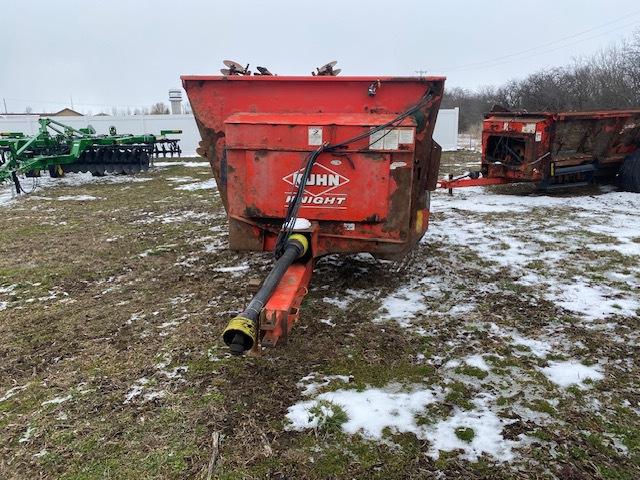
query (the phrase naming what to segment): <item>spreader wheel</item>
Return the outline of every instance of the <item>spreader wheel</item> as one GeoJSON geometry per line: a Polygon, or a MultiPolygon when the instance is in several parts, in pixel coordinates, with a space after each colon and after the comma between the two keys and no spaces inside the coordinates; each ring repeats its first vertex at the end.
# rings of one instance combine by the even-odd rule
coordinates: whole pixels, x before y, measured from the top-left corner
{"type": "Polygon", "coordinates": [[[618,176],[619,185],[623,190],[631,192],[640,193],[640,150],[638,150],[626,157],[620,170],[618,176]]]}

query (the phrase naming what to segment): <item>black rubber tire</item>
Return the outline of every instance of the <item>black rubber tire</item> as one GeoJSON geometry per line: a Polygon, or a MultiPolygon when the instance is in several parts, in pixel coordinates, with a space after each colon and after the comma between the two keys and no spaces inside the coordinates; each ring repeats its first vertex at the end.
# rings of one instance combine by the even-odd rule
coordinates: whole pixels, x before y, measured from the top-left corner
{"type": "Polygon", "coordinates": [[[626,157],[620,169],[618,176],[618,182],[621,189],[631,192],[640,193],[640,150],[638,150],[626,157]]]}

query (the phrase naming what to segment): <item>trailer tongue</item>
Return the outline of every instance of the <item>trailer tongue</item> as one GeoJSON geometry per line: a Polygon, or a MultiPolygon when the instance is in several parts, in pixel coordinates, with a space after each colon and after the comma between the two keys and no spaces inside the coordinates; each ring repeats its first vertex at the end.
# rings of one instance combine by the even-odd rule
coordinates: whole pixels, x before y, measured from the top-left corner
{"type": "Polygon", "coordinates": [[[380,258],[399,259],[408,253],[425,233],[428,224],[430,191],[436,188],[441,149],[432,136],[444,85],[444,77],[326,77],[244,76],[182,76],[202,139],[199,153],[209,159],[228,216],[230,248],[237,250],[274,251],[277,259],[273,269],[256,296],[242,314],[231,320],[223,337],[234,353],[241,353],[255,346],[260,338],[263,345],[272,346],[285,341],[299,314],[299,306],[307,290],[315,260],[320,256],[335,253],[368,252],[380,258]]]}

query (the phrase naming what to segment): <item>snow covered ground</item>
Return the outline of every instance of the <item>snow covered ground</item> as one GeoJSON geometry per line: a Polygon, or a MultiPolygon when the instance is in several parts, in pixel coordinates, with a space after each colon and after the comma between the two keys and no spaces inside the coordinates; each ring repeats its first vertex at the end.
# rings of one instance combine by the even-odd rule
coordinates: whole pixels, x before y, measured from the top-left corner
{"type": "MultiPolygon", "coordinates": [[[[77,173],[69,174],[61,178],[50,178],[47,172],[43,172],[41,177],[33,178],[20,177],[21,185],[28,195],[16,195],[14,186],[12,182],[6,182],[0,185],[0,207],[6,205],[19,199],[30,198],[38,200],[52,200],[53,198],[40,196],[50,188],[55,187],[63,187],[78,186],[94,184],[104,184],[137,183],[149,181],[151,178],[143,175],[108,175],[101,177],[95,177],[88,173],[77,173]]],[[[94,196],[78,194],[80,195],[73,195],[61,196],[56,199],[62,201],[66,200],[87,201],[96,199],[94,196]]]]}
{"type": "Polygon", "coordinates": [[[518,282],[534,287],[544,287],[546,299],[556,303],[585,321],[603,319],[612,314],[635,316],[640,306],[640,214],[640,194],[610,191],[606,186],[596,195],[579,195],[567,197],[554,197],[542,195],[522,195],[490,194],[479,188],[457,190],[452,198],[438,193],[432,202],[432,211],[436,218],[423,242],[432,242],[436,240],[470,249],[484,260],[488,260],[494,269],[505,268],[520,277],[518,282]],[[606,265],[610,268],[594,270],[593,266],[607,259],[603,252],[617,252],[629,265],[606,265]],[[603,273],[609,278],[601,278],[603,273]]]}
{"type": "MultiPolygon", "coordinates": [[[[0,402],[6,421],[0,432],[0,450],[11,460],[8,478],[81,472],[89,465],[104,465],[97,475],[135,478],[194,477],[211,459],[210,432],[221,432],[219,469],[230,478],[438,478],[640,478],[639,452],[640,305],[640,197],[604,188],[553,196],[537,194],[519,186],[457,190],[452,198],[440,191],[432,196],[430,229],[415,250],[401,262],[379,261],[365,254],[320,259],[298,321],[285,345],[248,358],[231,357],[219,336],[229,319],[243,309],[252,293],[246,279],[264,277],[273,261],[270,254],[229,251],[225,213],[205,162],[167,162],[142,175],[97,178],[75,174],[59,180],[39,179],[40,189],[11,205],[11,215],[2,216],[6,266],[0,284],[0,316],[5,360],[0,378],[0,402]]],[[[450,155],[457,171],[477,161],[477,156],[450,155]]]]}
{"type": "MultiPolygon", "coordinates": [[[[21,177],[21,185],[27,193],[37,195],[51,187],[77,186],[91,184],[135,183],[148,181],[152,179],[143,173],[136,175],[108,175],[101,177],[95,177],[88,173],[73,173],[60,178],[50,178],[47,172],[42,172],[42,176],[35,178],[21,177]]],[[[210,169],[209,163],[201,161],[182,161],[177,159],[173,161],[162,160],[154,162],[151,168],[151,173],[156,169],[163,169],[169,167],[187,167],[201,169],[210,169]]],[[[6,182],[0,186],[0,207],[21,197],[15,194],[15,189],[12,182],[6,182]]],[[[215,183],[213,179],[206,182],[196,182],[190,185],[183,185],[180,189],[195,190],[215,187],[215,183]]],[[[58,198],[58,200],[74,200],[81,201],[94,200],[88,196],[79,195],[58,198]]],[[[182,177],[179,179],[171,178],[167,179],[180,184],[184,178],[190,181],[189,177],[182,177]]]]}
{"type": "MultiPolygon", "coordinates": [[[[341,296],[323,299],[328,304],[347,312],[364,298],[379,306],[372,321],[382,327],[390,322],[410,332],[413,338],[442,338],[446,329],[446,343],[437,345],[437,354],[417,354],[411,361],[433,366],[438,374],[422,383],[393,381],[384,386],[350,385],[346,381],[317,381],[317,375],[303,378],[299,384],[305,398],[289,407],[286,417],[290,431],[321,430],[337,424],[344,433],[376,442],[392,441],[392,433],[408,432],[429,442],[428,456],[436,460],[442,452],[453,452],[461,459],[474,462],[484,455],[496,462],[520,461],[529,447],[542,441],[524,428],[520,434],[508,434],[526,424],[529,428],[563,424],[554,411],[578,390],[590,403],[586,411],[596,412],[613,396],[597,386],[612,381],[629,362],[610,356],[605,346],[587,345],[591,331],[604,332],[607,339],[628,349],[639,349],[638,332],[628,327],[637,323],[640,313],[640,195],[614,191],[606,186],[594,192],[562,196],[504,193],[475,188],[457,190],[453,197],[439,192],[432,197],[430,228],[421,243],[419,259],[438,254],[446,264],[454,260],[454,270],[434,265],[411,266],[406,280],[392,292],[350,289],[341,296]],[[487,298],[513,299],[513,305],[487,311],[487,298]],[[474,271],[475,283],[469,286],[466,270],[474,271]],[[524,318],[520,323],[504,320],[510,315],[524,318]],[[536,317],[537,325],[528,324],[526,316],[536,317]],[[456,327],[447,331],[447,321],[456,327]],[[439,414],[424,416],[435,409],[439,414]]],[[[342,321],[339,317],[322,320],[333,328],[342,321]]]]}

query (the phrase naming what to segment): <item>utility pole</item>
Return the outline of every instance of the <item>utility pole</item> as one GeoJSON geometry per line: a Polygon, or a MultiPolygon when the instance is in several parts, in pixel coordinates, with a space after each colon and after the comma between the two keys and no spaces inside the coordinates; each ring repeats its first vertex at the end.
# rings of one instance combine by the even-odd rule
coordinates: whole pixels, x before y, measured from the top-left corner
{"type": "Polygon", "coordinates": [[[6,114],[8,113],[7,109],[6,100],[3,96],[3,100],[5,113],[6,114]]]}
{"type": "Polygon", "coordinates": [[[72,95],[71,93],[70,95],[71,107],[72,111],[74,108],[73,100],[72,95]]]}

